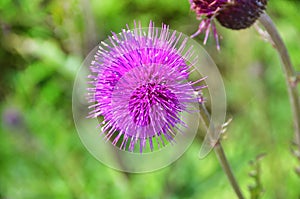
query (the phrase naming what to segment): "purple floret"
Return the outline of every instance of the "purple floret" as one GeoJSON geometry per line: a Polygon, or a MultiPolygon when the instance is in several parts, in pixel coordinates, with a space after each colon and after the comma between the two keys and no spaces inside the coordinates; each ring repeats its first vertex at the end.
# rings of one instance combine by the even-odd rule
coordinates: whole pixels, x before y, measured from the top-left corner
{"type": "Polygon", "coordinates": [[[205,31],[205,38],[203,43],[206,43],[211,30],[216,41],[217,48],[220,49],[219,41],[219,37],[214,23],[214,19],[220,22],[221,25],[227,28],[238,30],[250,27],[259,17],[264,11],[266,7],[268,0],[189,0],[191,5],[190,9],[196,13],[197,19],[201,20],[198,29],[191,37],[195,37],[205,31]]]}
{"type": "MultiPolygon", "coordinates": [[[[141,153],[148,139],[151,151],[153,148],[153,138],[158,145],[165,145],[165,141],[172,142],[179,125],[186,126],[181,119],[181,113],[189,111],[188,104],[197,102],[195,91],[192,86],[193,82],[188,81],[191,65],[186,64],[186,60],[192,55],[192,48],[183,53],[186,44],[186,40],[179,42],[181,38],[175,31],[171,33],[165,24],[161,29],[155,27],[151,21],[149,27],[146,31],[136,24],[133,30],[127,29],[118,34],[113,33],[108,42],[101,44],[90,67],[91,75],[89,75],[91,87],[89,90],[89,101],[91,104],[89,117],[94,118],[101,116],[104,118],[101,128],[102,133],[116,145],[121,149],[132,151],[139,141],[141,153]]],[[[201,86],[196,88],[201,90],[201,86]]]]}

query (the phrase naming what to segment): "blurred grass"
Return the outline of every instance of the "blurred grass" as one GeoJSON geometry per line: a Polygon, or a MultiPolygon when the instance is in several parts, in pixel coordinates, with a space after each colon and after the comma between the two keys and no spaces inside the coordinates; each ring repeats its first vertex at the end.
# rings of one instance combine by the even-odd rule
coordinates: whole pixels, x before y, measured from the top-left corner
{"type": "MultiPolygon", "coordinates": [[[[0,23],[1,27],[0,38],[0,103],[1,122],[0,135],[0,198],[103,198],[107,199],[122,198],[167,198],[171,199],[194,198],[235,198],[234,194],[213,153],[203,160],[197,159],[201,140],[195,140],[193,145],[179,160],[168,167],[156,172],[141,175],[133,174],[127,175],[110,169],[100,163],[91,156],[80,142],[73,124],[71,106],[71,99],[73,82],[76,72],[87,53],[100,41],[110,35],[110,31],[118,32],[128,24],[132,26],[134,20],[140,20],[144,24],[148,24],[151,18],[159,27],[162,22],[169,24],[171,28],[189,34],[195,33],[199,23],[189,8],[188,1],[159,0],[155,1],[147,0],[103,0],[99,1],[75,0],[62,1],[54,0],[0,0],[0,23]]],[[[216,51],[214,42],[211,37],[206,48],[217,64],[224,78],[228,101],[228,115],[233,117],[224,148],[245,194],[249,197],[248,186],[254,182],[248,175],[251,169],[248,162],[262,152],[266,152],[267,156],[261,160],[262,168],[262,181],[265,191],[263,198],[300,198],[299,180],[293,170],[297,163],[290,151],[290,143],[293,139],[291,113],[284,81],[279,60],[275,51],[269,44],[264,42],[253,28],[240,31],[233,31],[217,27],[222,36],[220,53],[216,51]]],[[[275,21],[291,54],[291,58],[296,68],[300,71],[300,59],[299,52],[300,16],[297,9],[300,5],[299,1],[287,0],[278,1],[269,0],[268,12],[275,21]]]]}

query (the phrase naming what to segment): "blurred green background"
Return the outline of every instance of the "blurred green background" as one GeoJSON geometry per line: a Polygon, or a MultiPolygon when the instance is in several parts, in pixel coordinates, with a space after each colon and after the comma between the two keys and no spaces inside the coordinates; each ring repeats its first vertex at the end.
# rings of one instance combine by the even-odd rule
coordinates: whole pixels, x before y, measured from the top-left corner
{"type": "MultiPolygon", "coordinates": [[[[158,26],[163,22],[169,24],[172,29],[176,29],[189,35],[196,31],[199,23],[189,8],[188,0],[177,1],[173,0],[65,0],[0,0],[0,111],[1,118],[0,129],[0,199],[66,198],[137,199],[158,199],[235,198],[234,193],[213,152],[204,160],[197,159],[201,141],[198,137],[187,152],[177,161],[168,167],[155,172],[144,174],[125,174],[106,167],[91,156],[81,143],[73,123],[72,114],[72,88],[75,75],[87,53],[100,41],[111,35],[110,31],[119,32],[127,24],[132,25],[134,20],[139,20],[146,24],[152,19],[158,26]]],[[[219,32],[222,36],[221,51],[217,52],[212,37],[204,48],[211,54],[224,78],[228,101],[228,117],[233,117],[224,145],[225,151],[245,195],[250,198],[248,186],[256,184],[254,179],[248,175],[254,168],[248,163],[261,153],[268,154],[260,161],[261,167],[260,178],[265,191],[262,198],[291,199],[300,197],[300,179],[293,170],[299,163],[291,153],[291,143],[293,136],[290,108],[279,58],[272,46],[264,41],[253,27],[243,31],[232,31],[218,26],[219,32]]],[[[296,0],[270,0],[267,10],[276,24],[290,52],[292,61],[296,68],[300,71],[300,19],[299,10],[300,2],[296,0]]],[[[204,36],[196,37],[200,43],[204,36]]]]}

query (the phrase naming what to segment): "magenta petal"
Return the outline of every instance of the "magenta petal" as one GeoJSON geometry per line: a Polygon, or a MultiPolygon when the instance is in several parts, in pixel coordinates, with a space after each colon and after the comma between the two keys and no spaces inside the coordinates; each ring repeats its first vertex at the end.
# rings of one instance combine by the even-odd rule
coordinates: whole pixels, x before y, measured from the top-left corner
{"type": "MultiPolygon", "coordinates": [[[[112,140],[112,144],[128,151],[134,151],[137,144],[141,153],[146,144],[146,140],[149,140],[150,149],[153,150],[154,136],[156,142],[159,146],[163,146],[168,142],[172,142],[175,134],[174,128],[178,125],[185,126],[180,117],[181,112],[188,111],[188,104],[198,102],[198,96],[195,96],[195,92],[189,79],[189,71],[191,66],[186,63],[185,58],[193,53],[191,49],[184,53],[185,39],[179,43],[181,35],[175,32],[171,33],[166,25],[163,25],[161,29],[155,27],[151,21],[149,27],[146,31],[142,29],[140,24],[135,26],[133,30],[124,30],[119,34],[115,34],[106,42],[101,44],[90,67],[89,83],[93,86],[88,89],[90,98],[87,100],[92,103],[89,117],[95,118],[101,116],[105,119],[101,129],[107,140],[112,140]]],[[[194,88],[200,88],[199,85],[194,88]]],[[[197,81],[195,84],[202,81],[197,81]]]]}

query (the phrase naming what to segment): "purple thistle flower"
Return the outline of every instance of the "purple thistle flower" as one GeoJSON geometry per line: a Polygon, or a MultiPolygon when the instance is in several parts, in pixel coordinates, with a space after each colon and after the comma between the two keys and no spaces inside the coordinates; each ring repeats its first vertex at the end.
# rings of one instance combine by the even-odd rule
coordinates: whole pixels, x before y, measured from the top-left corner
{"type": "Polygon", "coordinates": [[[219,38],[214,21],[215,17],[220,23],[224,27],[236,30],[248,28],[258,19],[261,14],[265,9],[268,0],[189,0],[191,5],[191,9],[196,13],[197,17],[201,21],[199,25],[198,31],[191,36],[194,37],[205,31],[205,36],[204,43],[205,45],[211,29],[217,44],[217,48],[220,49],[219,42],[219,38]]]}
{"type": "Polygon", "coordinates": [[[181,119],[181,113],[191,111],[189,103],[197,103],[200,98],[197,94],[204,86],[195,86],[195,84],[201,83],[203,79],[192,82],[188,80],[192,65],[185,62],[193,55],[192,47],[184,51],[186,46],[187,38],[183,39],[182,35],[172,31],[164,24],[161,29],[155,27],[151,21],[147,32],[141,28],[141,24],[135,25],[132,31],[128,27],[118,34],[112,33],[113,36],[109,38],[108,42],[102,42],[90,67],[91,75],[89,75],[91,87],[89,91],[90,112],[89,117],[94,118],[101,116],[104,118],[101,124],[101,132],[104,133],[107,140],[111,140],[112,144],[123,150],[133,151],[136,144],[139,143],[141,153],[148,139],[151,151],[154,147],[153,138],[159,147],[163,146],[174,141],[174,137],[179,129],[179,125],[185,127],[185,123],[181,119]]]}

